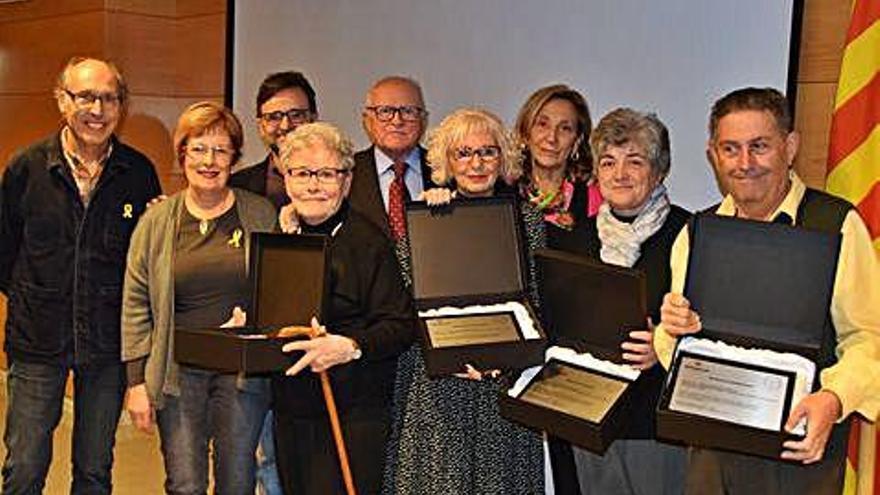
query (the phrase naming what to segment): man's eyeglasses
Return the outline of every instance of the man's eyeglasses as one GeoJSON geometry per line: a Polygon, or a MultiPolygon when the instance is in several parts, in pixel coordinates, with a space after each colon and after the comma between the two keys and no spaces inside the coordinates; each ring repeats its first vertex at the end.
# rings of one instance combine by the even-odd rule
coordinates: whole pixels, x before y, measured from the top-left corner
{"type": "Polygon", "coordinates": [[[420,120],[426,114],[425,110],[417,106],[395,106],[382,105],[378,106],[367,106],[366,110],[371,111],[380,122],[388,122],[394,119],[395,114],[399,114],[402,121],[411,122],[420,120]]]}
{"type": "Polygon", "coordinates": [[[453,157],[459,161],[470,161],[472,157],[477,156],[481,162],[491,162],[499,159],[501,155],[501,148],[498,146],[490,145],[477,148],[463,147],[456,148],[453,152],[453,157]]]}
{"type": "Polygon", "coordinates": [[[293,183],[302,185],[308,183],[312,177],[316,178],[319,183],[328,185],[337,183],[338,177],[346,175],[351,171],[347,169],[323,168],[315,170],[311,170],[306,168],[290,168],[286,173],[293,183]]]}
{"type": "Polygon", "coordinates": [[[218,146],[212,147],[196,144],[194,145],[186,146],[185,152],[190,158],[199,162],[202,162],[212,154],[214,160],[219,164],[227,164],[231,162],[234,152],[229,148],[218,146]]]}
{"type": "Polygon", "coordinates": [[[293,108],[283,111],[276,111],[264,113],[258,117],[268,123],[274,125],[279,125],[283,120],[286,117],[291,124],[300,124],[312,121],[312,112],[308,109],[293,108]]]}
{"type": "Polygon", "coordinates": [[[92,107],[96,101],[100,100],[103,106],[116,107],[121,103],[121,99],[118,93],[105,93],[90,91],[88,90],[75,93],[65,88],[62,88],[63,90],[73,102],[76,107],[83,109],[92,107]]]}

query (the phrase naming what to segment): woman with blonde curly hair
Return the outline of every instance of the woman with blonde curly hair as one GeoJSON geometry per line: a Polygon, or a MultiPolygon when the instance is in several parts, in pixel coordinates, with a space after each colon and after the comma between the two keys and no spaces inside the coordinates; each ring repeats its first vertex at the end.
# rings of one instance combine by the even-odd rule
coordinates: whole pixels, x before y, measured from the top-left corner
{"type": "MultiPolygon", "coordinates": [[[[497,405],[497,395],[503,388],[499,370],[480,372],[469,366],[457,375],[434,379],[428,378],[420,347],[414,346],[400,357],[395,388],[395,412],[386,466],[384,492],[390,494],[534,494],[543,492],[543,464],[541,436],[507,421],[500,416],[497,405]]],[[[517,193],[512,186],[521,173],[519,151],[500,118],[485,110],[466,108],[452,113],[429,135],[428,158],[435,183],[446,185],[451,189],[431,189],[423,195],[429,204],[442,204],[449,200],[517,193]]],[[[530,252],[544,245],[543,221],[540,212],[524,202],[522,214],[530,252]]],[[[405,278],[409,278],[407,262],[404,266],[405,278]]]]}
{"type": "Polygon", "coordinates": [[[437,128],[429,134],[427,159],[432,172],[432,179],[436,184],[447,185],[454,191],[468,197],[490,196],[495,193],[497,187],[502,192],[511,184],[522,175],[521,158],[512,138],[499,118],[490,112],[481,109],[465,108],[456,111],[445,118],[437,128]]]}

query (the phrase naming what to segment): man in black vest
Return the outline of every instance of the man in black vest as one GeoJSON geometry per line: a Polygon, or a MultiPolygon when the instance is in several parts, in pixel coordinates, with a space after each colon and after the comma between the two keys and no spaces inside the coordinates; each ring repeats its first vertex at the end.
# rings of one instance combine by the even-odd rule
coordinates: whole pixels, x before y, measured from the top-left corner
{"type": "MultiPolygon", "coordinates": [[[[799,134],[794,132],[788,103],[783,95],[774,89],[745,88],[728,94],[716,102],[711,112],[708,151],[720,184],[728,194],[714,212],[718,214],[755,220],[781,222],[841,233],[842,240],[825,338],[827,344],[819,363],[821,388],[795,404],[785,426],[790,431],[804,418],[807,423],[807,436],[801,441],[786,441],[780,456],[785,462],[701,448],[691,449],[686,486],[687,493],[743,493],[840,494],[843,482],[848,425],[850,414],[858,413],[873,421],[880,410],[877,366],[880,331],[880,270],[866,226],[856,210],[846,202],[825,193],[807,188],[791,167],[799,146],[799,134]]],[[[683,230],[671,251],[672,287],[661,308],[662,323],[656,330],[655,345],[660,359],[668,368],[676,337],[700,332],[701,326],[699,317],[682,295],[689,247],[687,231],[683,230]]]]}
{"type": "Polygon", "coordinates": [[[394,181],[401,182],[406,187],[401,190],[406,199],[417,199],[424,190],[433,187],[430,170],[425,161],[426,151],[418,145],[426,129],[428,113],[425,108],[421,87],[414,80],[400,76],[391,76],[378,80],[368,91],[362,115],[362,124],[373,146],[355,154],[355,165],[350,200],[352,205],[372,221],[391,237],[395,238],[391,217],[395,202],[394,181]]]}

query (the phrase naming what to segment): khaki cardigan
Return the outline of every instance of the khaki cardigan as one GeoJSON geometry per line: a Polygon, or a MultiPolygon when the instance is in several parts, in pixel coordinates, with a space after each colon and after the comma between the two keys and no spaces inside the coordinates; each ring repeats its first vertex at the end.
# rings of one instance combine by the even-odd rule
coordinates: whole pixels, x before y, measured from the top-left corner
{"type": "MultiPolygon", "coordinates": [[[[173,358],[174,290],[173,272],[175,244],[184,202],[184,190],[147,210],[141,218],[132,235],[128,253],[123,292],[121,323],[121,359],[125,362],[146,358],[145,383],[151,404],[157,409],[163,408],[165,395],[179,396],[179,366],[173,358]]],[[[245,245],[245,263],[247,263],[251,232],[266,232],[276,230],[277,214],[271,204],[264,198],[240,189],[233,189],[235,204],[244,233],[245,245]]],[[[265,387],[264,380],[254,381],[239,379],[239,388],[265,387]]]]}

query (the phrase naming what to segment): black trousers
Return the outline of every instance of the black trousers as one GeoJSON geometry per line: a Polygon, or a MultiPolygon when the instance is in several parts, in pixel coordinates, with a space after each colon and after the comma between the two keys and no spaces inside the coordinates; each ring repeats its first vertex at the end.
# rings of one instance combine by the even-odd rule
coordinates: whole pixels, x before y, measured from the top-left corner
{"type": "Polygon", "coordinates": [[[707,449],[691,448],[688,456],[685,493],[692,494],[756,495],[761,494],[823,495],[838,495],[842,493],[850,420],[835,426],[828,441],[823,458],[820,462],[809,465],[796,464],[735,453],[707,449]]]}
{"type": "Polygon", "coordinates": [[[557,437],[548,434],[548,445],[555,493],[558,495],[581,495],[574,458],[572,447],[570,443],[557,437]]]}
{"type": "MultiPolygon", "coordinates": [[[[289,495],[323,495],[346,494],[337,452],[328,417],[298,417],[275,410],[275,423],[276,464],[284,492],[289,495]]],[[[378,494],[382,485],[386,443],[390,426],[389,411],[382,409],[348,411],[340,419],[354,481],[358,494],[378,494]]]]}

